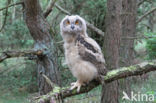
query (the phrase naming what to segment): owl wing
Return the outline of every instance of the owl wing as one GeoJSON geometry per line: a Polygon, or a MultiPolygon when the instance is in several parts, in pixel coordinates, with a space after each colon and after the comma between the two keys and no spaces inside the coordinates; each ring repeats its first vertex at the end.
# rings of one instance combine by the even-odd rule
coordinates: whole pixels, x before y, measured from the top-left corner
{"type": "Polygon", "coordinates": [[[85,37],[82,35],[78,35],[77,39],[76,40],[76,46],[78,47],[78,51],[79,55],[82,59],[91,63],[96,66],[97,70],[99,74],[104,75],[106,74],[105,59],[104,60],[103,54],[100,47],[99,46],[96,42],[96,41],[89,37],[85,37]]]}

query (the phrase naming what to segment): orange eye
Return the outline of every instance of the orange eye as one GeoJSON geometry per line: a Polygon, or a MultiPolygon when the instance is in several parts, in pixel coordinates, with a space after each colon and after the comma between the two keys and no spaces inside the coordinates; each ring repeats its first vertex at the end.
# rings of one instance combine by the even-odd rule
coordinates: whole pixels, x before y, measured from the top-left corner
{"type": "Polygon", "coordinates": [[[80,23],[77,21],[74,23],[77,25],[80,23]]]}
{"type": "Polygon", "coordinates": [[[65,23],[68,25],[71,23],[68,21],[65,23]]]}

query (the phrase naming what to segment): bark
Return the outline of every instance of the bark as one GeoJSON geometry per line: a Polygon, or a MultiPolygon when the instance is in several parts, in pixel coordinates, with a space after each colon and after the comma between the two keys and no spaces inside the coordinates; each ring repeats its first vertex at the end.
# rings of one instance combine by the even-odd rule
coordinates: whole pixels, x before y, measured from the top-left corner
{"type": "MultiPolygon", "coordinates": [[[[135,37],[136,35],[135,36],[136,32],[136,2],[137,4],[136,0],[123,0],[122,3],[122,33],[121,37],[124,38],[131,37],[135,37]]],[[[121,39],[120,46],[120,55],[122,58],[121,62],[122,60],[123,62],[122,61],[121,66],[129,66],[132,62],[135,57],[134,46],[134,39],[121,39]]]]}
{"type": "Polygon", "coordinates": [[[3,52],[0,56],[0,62],[3,62],[5,59],[17,57],[27,57],[31,59],[32,58],[36,58],[36,56],[43,56],[44,55],[42,50],[36,50],[38,51],[34,50],[28,50],[26,51],[7,51],[3,52]]]}
{"type": "MultiPolygon", "coordinates": [[[[121,37],[123,38],[132,37],[136,37],[136,13],[137,1],[135,0],[122,0],[122,16],[121,14],[122,20],[122,33],[121,37]]],[[[130,64],[133,64],[133,61],[135,57],[134,44],[134,39],[121,39],[120,44],[120,59],[121,57],[120,63],[120,67],[132,65],[130,64]]],[[[126,78],[128,79],[123,80],[121,84],[120,83],[121,90],[127,91],[126,92],[126,93],[130,94],[130,84],[131,84],[130,82],[130,78],[126,78]]]]}
{"type": "Polygon", "coordinates": [[[24,8],[25,6],[24,15],[25,21],[29,30],[31,35],[33,38],[35,42],[35,46],[34,48],[38,50],[44,50],[44,54],[47,54],[44,56],[38,56],[38,58],[36,62],[37,63],[38,75],[38,80],[39,90],[40,94],[45,94],[51,90],[52,89],[51,87],[40,74],[41,73],[45,74],[53,82],[57,84],[59,84],[58,70],[57,65],[57,60],[55,54],[55,48],[53,42],[53,40],[50,34],[50,27],[44,17],[42,12],[41,7],[39,3],[39,0],[24,0],[24,8]]]}
{"type": "MultiPolygon", "coordinates": [[[[122,3],[121,2],[123,1],[119,0],[108,0],[107,3],[107,7],[106,22],[106,32],[104,40],[104,54],[106,54],[105,56],[107,67],[110,70],[117,68],[118,68],[119,64],[119,44],[121,31],[122,30],[121,25],[121,20],[120,16],[122,3]]],[[[101,103],[118,103],[118,95],[119,97],[118,90],[118,81],[115,81],[109,84],[103,85],[102,86],[102,92],[101,103]]]]}
{"type": "MultiPolygon", "coordinates": [[[[139,64],[133,65],[129,67],[126,67],[118,68],[114,70],[108,72],[107,75],[103,76],[103,78],[102,78],[105,82],[107,84],[119,79],[124,78],[131,76],[135,76],[144,74],[151,71],[156,71],[156,61],[147,61],[149,62],[144,62],[139,64]]],[[[49,93],[45,95],[39,97],[35,97],[34,100],[35,101],[38,103],[50,103],[51,99],[54,98],[55,98],[55,100],[59,99],[60,95],[62,99],[76,95],[88,92],[89,91],[96,87],[100,84],[99,82],[94,80],[95,81],[91,81],[88,85],[84,86],[82,86],[80,92],[76,92],[78,91],[75,89],[71,91],[70,90],[69,91],[70,87],[65,87],[61,88],[55,85],[54,90],[49,93]]],[[[114,98],[113,96],[112,100],[114,98]]],[[[106,102],[109,103],[111,102],[106,102]]]]}

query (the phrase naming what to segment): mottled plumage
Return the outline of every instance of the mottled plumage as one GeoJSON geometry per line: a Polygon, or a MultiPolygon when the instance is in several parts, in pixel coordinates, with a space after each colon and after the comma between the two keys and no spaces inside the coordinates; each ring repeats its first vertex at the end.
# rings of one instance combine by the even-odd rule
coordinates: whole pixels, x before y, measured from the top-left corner
{"type": "Polygon", "coordinates": [[[105,75],[106,73],[105,62],[101,49],[97,43],[96,42],[96,41],[89,37],[86,32],[86,24],[84,19],[77,15],[73,15],[71,16],[67,16],[61,21],[60,25],[61,35],[64,41],[65,57],[66,63],[71,71],[73,75],[73,76],[77,78],[77,82],[73,83],[71,89],[73,89],[77,87],[77,91],[79,92],[80,88],[83,84],[87,83],[96,78],[100,76],[98,75],[105,75]]]}

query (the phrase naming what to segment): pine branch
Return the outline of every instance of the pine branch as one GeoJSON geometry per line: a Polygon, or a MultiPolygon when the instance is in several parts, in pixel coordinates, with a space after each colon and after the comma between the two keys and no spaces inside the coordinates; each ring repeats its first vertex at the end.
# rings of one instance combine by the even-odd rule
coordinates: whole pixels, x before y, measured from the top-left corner
{"type": "MultiPolygon", "coordinates": [[[[114,81],[120,79],[132,76],[136,76],[144,74],[152,71],[156,71],[156,60],[152,61],[149,61],[138,64],[131,66],[128,67],[124,67],[110,71],[106,74],[108,75],[102,77],[103,81],[105,81],[106,84],[114,81]]],[[[55,86],[53,90],[54,91],[52,91],[45,95],[35,98],[35,100],[33,100],[37,103],[50,103],[50,101],[55,99],[56,100],[59,98],[57,97],[65,98],[76,95],[88,92],[99,85],[100,84],[99,82],[94,80],[95,81],[91,81],[88,85],[81,87],[81,89],[79,93],[75,89],[71,91],[70,92],[69,87],[59,88],[61,87],[55,86]]]]}

